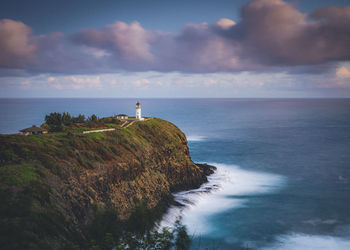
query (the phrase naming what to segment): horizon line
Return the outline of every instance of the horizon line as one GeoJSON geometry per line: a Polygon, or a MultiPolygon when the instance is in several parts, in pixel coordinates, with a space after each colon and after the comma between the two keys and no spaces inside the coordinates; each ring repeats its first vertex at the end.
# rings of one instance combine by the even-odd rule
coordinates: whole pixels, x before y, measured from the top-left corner
{"type": "Polygon", "coordinates": [[[269,99],[284,100],[282,99],[289,100],[301,100],[316,99],[314,100],[321,99],[350,99],[350,97],[0,97],[0,100],[9,99],[122,99],[126,100],[133,99],[183,99],[249,99],[253,100],[256,99],[269,99]]]}

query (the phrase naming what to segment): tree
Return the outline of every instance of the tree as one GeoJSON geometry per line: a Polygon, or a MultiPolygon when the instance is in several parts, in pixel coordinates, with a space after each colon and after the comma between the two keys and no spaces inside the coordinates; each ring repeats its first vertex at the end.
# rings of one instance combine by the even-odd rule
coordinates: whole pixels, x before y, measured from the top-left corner
{"type": "Polygon", "coordinates": [[[175,243],[176,249],[181,250],[185,250],[189,249],[190,246],[192,241],[188,234],[185,226],[181,224],[179,220],[177,220],[175,224],[174,234],[176,235],[175,243]]]}
{"type": "Polygon", "coordinates": [[[155,249],[171,249],[172,245],[173,247],[173,242],[174,236],[172,232],[171,233],[167,227],[163,227],[161,233],[159,233],[155,232],[155,249]]]}
{"type": "Polygon", "coordinates": [[[80,123],[84,123],[85,121],[85,116],[81,114],[79,114],[76,118],[77,122],[80,123]]]}
{"type": "Polygon", "coordinates": [[[72,118],[72,123],[85,123],[85,116],[81,114],[77,115],[79,116],[73,117],[72,118]]]}
{"type": "Polygon", "coordinates": [[[71,115],[67,112],[63,112],[62,117],[62,123],[66,126],[71,125],[72,121],[72,119],[71,115]]]}
{"type": "Polygon", "coordinates": [[[62,131],[63,129],[62,114],[57,112],[53,112],[48,115],[45,116],[45,120],[46,124],[50,127],[50,131],[56,132],[57,131],[62,131]]]}
{"type": "Polygon", "coordinates": [[[88,118],[88,121],[92,122],[96,122],[100,119],[94,114],[92,115],[88,118]]]}
{"type": "Polygon", "coordinates": [[[104,249],[113,249],[115,246],[116,245],[113,234],[111,233],[106,233],[104,240],[104,249]]]}
{"type": "Polygon", "coordinates": [[[45,120],[46,124],[48,124],[50,126],[55,125],[53,126],[61,125],[62,123],[62,116],[61,114],[57,112],[52,112],[54,113],[50,113],[50,114],[45,116],[45,120]]]}

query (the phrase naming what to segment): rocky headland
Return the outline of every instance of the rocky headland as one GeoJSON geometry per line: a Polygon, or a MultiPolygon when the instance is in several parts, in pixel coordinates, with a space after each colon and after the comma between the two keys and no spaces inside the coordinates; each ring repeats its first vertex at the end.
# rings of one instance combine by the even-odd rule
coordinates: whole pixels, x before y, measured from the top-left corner
{"type": "Polygon", "coordinates": [[[172,123],[154,118],[143,122],[136,122],[131,126],[124,128],[112,124],[103,124],[104,127],[115,127],[116,131],[82,134],[83,125],[78,128],[61,132],[30,136],[10,135],[0,135],[0,224],[0,244],[5,249],[86,249],[91,240],[98,241],[108,234],[122,234],[125,230],[142,232],[153,226],[154,221],[159,218],[173,200],[171,193],[177,191],[196,188],[208,180],[206,176],[213,173],[213,168],[204,164],[194,164],[191,159],[185,135],[172,123]]]}

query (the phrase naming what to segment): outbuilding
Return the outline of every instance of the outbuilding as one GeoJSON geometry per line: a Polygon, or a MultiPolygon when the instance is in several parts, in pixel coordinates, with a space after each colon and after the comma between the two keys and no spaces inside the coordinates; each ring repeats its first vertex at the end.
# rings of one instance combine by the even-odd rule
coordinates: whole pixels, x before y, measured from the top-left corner
{"type": "Polygon", "coordinates": [[[37,125],[34,125],[31,127],[20,130],[20,134],[23,135],[28,136],[26,135],[31,135],[44,134],[48,133],[48,130],[44,129],[41,128],[36,126],[37,125]]]}
{"type": "Polygon", "coordinates": [[[124,120],[128,119],[128,115],[124,114],[118,114],[116,117],[117,119],[124,120]]]}

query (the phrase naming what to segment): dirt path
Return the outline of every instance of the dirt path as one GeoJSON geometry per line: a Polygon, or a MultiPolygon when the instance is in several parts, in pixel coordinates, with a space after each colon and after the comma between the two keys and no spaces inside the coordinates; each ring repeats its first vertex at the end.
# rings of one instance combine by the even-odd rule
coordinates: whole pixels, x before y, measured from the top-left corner
{"type": "Polygon", "coordinates": [[[135,121],[131,121],[131,122],[127,124],[124,128],[126,128],[132,125],[135,121]]]}
{"type": "Polygon", "coordinates": [[[119,127],[123,128],[126,128],[133,124],[135,121],[135,120],[131,121],[126,121],[119,127]]]}
{"type": "Polygon", "coordinates": [[[119,126],[123,128],[128,122],[129,121],[127,121],[126,121],[119,126]]]}

